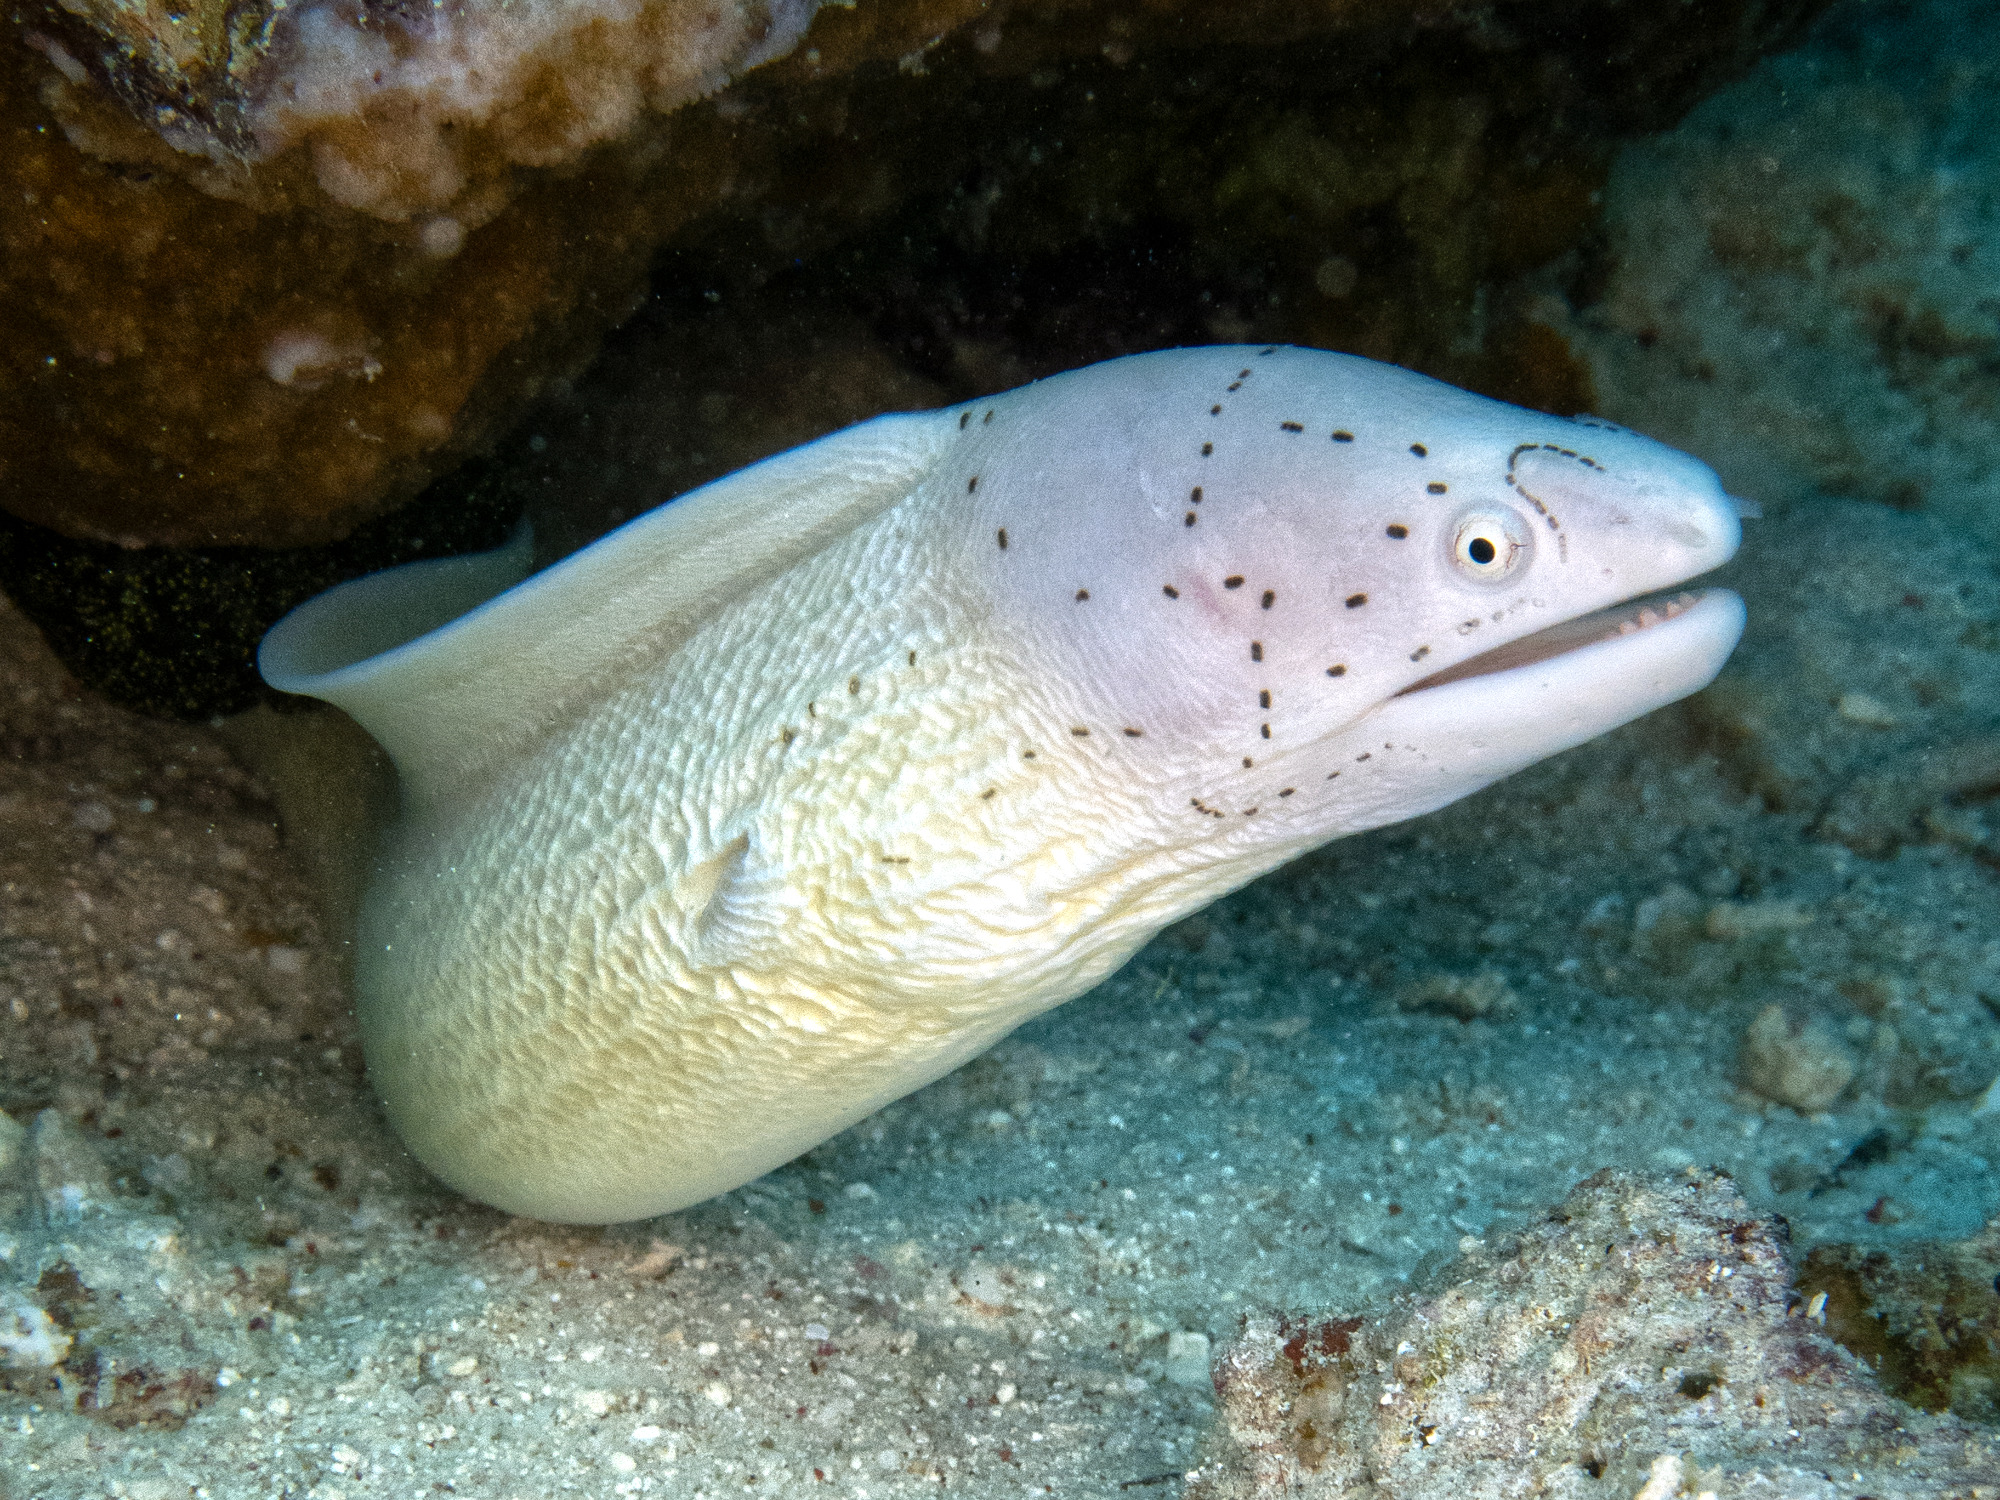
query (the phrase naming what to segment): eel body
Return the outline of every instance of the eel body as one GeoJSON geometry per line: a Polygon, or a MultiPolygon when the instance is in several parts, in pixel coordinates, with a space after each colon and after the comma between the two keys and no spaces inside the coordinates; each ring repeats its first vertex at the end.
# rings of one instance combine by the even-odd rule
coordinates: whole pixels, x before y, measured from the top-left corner
{"type": "Polygon", "coordinates": [[[431,1170],[472,1197],[541,1219],[600,1223],[663,1213],[740,1185],[970,1058],[1028,1018],[1094,986],[1163,926],[1320,842],[1426,812],[1707,684],[1741,632],[1741,602],[1716,588],[1657,597],[1729,558],[1739,538],[1736,508],[1700,462],[1618,427],[1528,413],[1357,357],[1253,345],[1128,357],[946,411],[880,418],[768,460],[649,513],[546,571],[525,578],[526,548],[373,574],[311,600],[272,630],[259,660],[273,685],[338,703],[380,740],[399,770],[401,811],[363,905],[355,979],[368,1063],[396,1129],[431,1170]]]}

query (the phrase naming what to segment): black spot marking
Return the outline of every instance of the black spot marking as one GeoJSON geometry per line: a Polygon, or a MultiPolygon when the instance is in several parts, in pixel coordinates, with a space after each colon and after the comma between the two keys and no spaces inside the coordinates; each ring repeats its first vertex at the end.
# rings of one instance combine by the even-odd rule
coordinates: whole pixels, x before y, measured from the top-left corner
{"type": "Polygon", "coordinates": [[[907,654],[907,664],[913,668],[916,663],[916,651],[910,650],[907,654]]]}
{"type": "Polygon", "coordinates": [[[998,545],[1001,550],[1005,550],[1008,546],[1008,534],[1006,528],[1002,527],[997,530],[997,539],[998,545]]]}
{"type": "Polygon", "coordinates": [[[967,493],[975,493],[979,479],[979,475],[973,475],[968,478],[967,493]]]}
{"type": "Polygon", "coordinates": [[[1267,589],[1263,593],[1261,599],[1261,608],[1267,610],[1273,607],[1275,599],[1275,591],[1267,589]]]}
{"type": "Polygon", "coordinates": [[[1242,816],[1255,816],[1258,810],[1255,806],[1244,810],[1242,816]]]}
{"type": "Polygon", "coordinates": [[[1242,382],[1240,379],[1232,383],[1226,388],[1228,392],[1235,392],[1241,388],[1242,382]]]}
{"type": "Polygon", "coordinates": [[[1346,608],[1353,609],[1365,606],[1368,601],[1368,595],[1364,593],[1357,593],[1346,598],[1344,602],[1346,608]]]}
{"type": "Polygon", "coordinates": [[[847,685],[847,689],[850,695],[857,695],[860,689],[860,685],[858,676],[851,676],[847,685]]]}
{"type": "Polygon", "coordinates": [[[780,740],[783,745],[788,746],[792,743],[796,736],[796,731],[788,726],[781,730],[780,740]]]}
{"type": "Polygon", "coordinates": [[[1331,435],[1331,440],[1337,443],[1351,443],[1355,441],[1354,435],[1350,432],[1345,430],[1336,430],[1331,435]]]}
{"type": "Polygon", "coordinates": [[[1326,668],[1326,675],[1332,678],[1337,678],[1345,675],[1347,669],[1344,664],[1337,664],[1326,668]]]}
{"type": "Polygon", "coordinates": [[[1371,758],[1372,752],[1364,752],[1356,757],[1357,762],[1365,762],[1371,758]]]}
{"type": "Polygon", "coordinates": [[[1203,488],[1200,486],[1196,486],[1191,489],[1190,499],[1192,503],[1199,505],[1203,499],[1203,488]]]}
{"type": "Polygon", "coordinates": [[[1399,523],[1389,525],[1386,529],[1386,534],[1391,538],[1400,540],[1408,538],[1409,532],[1407,526],[1399,523]]]}
{"type": "Polygon", "coordinates": [[[1252,373],[1250,368],[1246,367],[1239,371],[1239,379],[1247,379],[1252,373]]]}
{"type": "Polygon", "coordinates": [[[1174,588],[1170,583],[1163,586],[1163,594],[1170,599],[1178,599],[1179,595],[1178,590],[1174,588]]]}
{"type": "Polygon", "coordinates": [[[1269,689],[1264,689],[1259,691],[1259,704],[1261,708],[1268,709],[1271,707],[1271,695],[1269,689]]]}
{"type": "Polygon", "coordinates": [[[1230,575],[1224,579],[1224,585],[1226,589],[1233,590],[1241,587],[1245,581],[1243,575],[1230,575]]]}
{"type": "Polygon", "coordinates": [[[1291,421],[1282,421],[1280,425],[1283,431],[1294,433],[1303,433],[1303,428],[1302,424],[1291,421]]]}
{"type": "Polygon", "coordinates": [[[1090,733],[1088,727],[1076,726],[1071,729],[1071,733],[1075,738],[1088,737],[1090,733]]]}
{"type": "Polygon", "coordinates": [[[1022,759],[1029,760],[1036,758],[1037,752],[1032,749],[1027,749],[1022,752],[1022,759]]]}
{"type": "Polygon", "coordinates": [[[993,419],[994,413],[992,409],[988,409],[984,414],[982,418],[982,425],[989,424],[993,419]]]}
{"type": "Polygon", "coordinates": [[[1428,453],[1426,446],[1420,443],[1414,443],[1410,445],[1409,451],[1415,456],[1422,458],[1427,457],[1428,453]]]}
{"type": "Polygon", "coordinates": [[[1267,741],[1271,738],[1270,726],[1269,723],[1263,723],[1260,728],[1261,737],[1267,741]]]}
{"type": "Polygon", "coordinates": [[[1341,773],[1337,770],[1329,773],[1325,780],[1332,780],[1337,778],[1341,773]]]}
{"type": "Polygon", "coordinates": [[[1143,737],[1143,730],[1135,727],[1126,727],[1123,731],[1124,735],[1128,737],[1135,738],[1143,737]]]}
{"type": "Polygon", "coordinates": [[[1448,487],[1445,483],[1433,481],[1426,485],[1426,492],[1432,495],[1441,495],[1447,493],[1448,487]]]}
{"type": "Polygon", "coordinates": [[[997,793],[997,787],[990,787],[981,794],[982,800],[991,800],[997,793]]]}
{"type": "Polygon", "coordinates": [[[1206,442],[1202,445],[1201,452],[1202,456],[1210,456],[1213,452],[1213,442],[1206,442]]]}
{"type": "Polygon", "coordinates": [[[883,863],[898,864],[906,864],[910,863],[910,858],[905,856],[903,857],[885,855],[881,857],[883,863]]]}
{"type": "Polygon", "coordinates": [[[809,701],[808,708],[809,716],[816,717],[816,701],[809,701]]]}
{"type": "Polygon", "coordinates": [[[1263,658],[1263,647],[1261,641],[1252,641],[1250,645],[1250,659],[1254,662],[1261,662],[1263,658]]]}
{"type": "Polygon", "coordinates": [[[1219,403],[1211,407],[1211,416],[1219,415],[1223,408],[1219,403]]]}
{"type": "Polygon", "coordinates": [[[1080,588],[1076,591],[1075,598],[1075,602],[1082,602],[1087,601],[1090,597],[1089,590],[1080,588]]]}
{"type": "Polygon", "coordinates": [[[1428,644],[1420,647],[1410,655],[1409,659],[1413,662],[1418,662],[1427,657],[1430,653],[1432,649],[1428,644]]]}
{"type": "Polygon", "coordinates": [[[1247,769],[1252,767],[1254,763],[1251,757],[1246,756],[1242,758],[1242,766],[1247,769]]]}
{"type": "Polygon", "coordinates": [[[1184,527],[1193,527],[1197,521],[1197,513],[1191,510],[1185,513],[1184,522],[1184,527]]]}
{"type": "Polygon", "coordinates": [[[1281,790],[1278,794],[1280,798],[1288,797],[1294,794],[1295,788],[1288,787],[1281,790]]]}
{"type": "Polygon", "coordinates": [[[967,411],[962,413],[959,420],[959,426],[961,430],[965,429],[969,423],[971,414],[967,411]]]}

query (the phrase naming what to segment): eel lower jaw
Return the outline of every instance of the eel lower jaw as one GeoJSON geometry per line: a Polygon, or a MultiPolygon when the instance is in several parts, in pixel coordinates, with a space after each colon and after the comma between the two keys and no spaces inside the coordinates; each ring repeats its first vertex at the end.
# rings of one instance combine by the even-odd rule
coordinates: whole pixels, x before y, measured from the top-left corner
{"type": "Polygon", "coordinates": [[[1350,828],[1373,826],[1426,812],[1698,691],[1715,679],[1739,639],[1746,619],[1742,600],[1729,589],[1707,588],[1636,600],[1569,621],[1447,669],[1376,705],[1342,736],[1339,751],[1366,751],[1372,772],[1354,779],[1350,828]]]}
{"type": "Polygon", "coordinates": [[[1453,683],[1535,665],[1584,648],[1657,629],[1699,608],[1709,596],[1727,591],[1682,589],[1638,598],[1562,622],[1480,654],[1417,681],[1394,695],[1402,698],[1453,683]]]}

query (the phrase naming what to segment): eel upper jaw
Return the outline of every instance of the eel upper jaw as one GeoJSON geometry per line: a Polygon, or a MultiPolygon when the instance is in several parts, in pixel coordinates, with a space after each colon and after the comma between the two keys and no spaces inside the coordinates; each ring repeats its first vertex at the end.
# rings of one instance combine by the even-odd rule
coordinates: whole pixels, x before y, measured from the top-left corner
{"type": "Polygon", "coordinates": [[[1450,683],[1500,673],[1546,661],[1601,642],[1609,642],[1666,624],[1692,609],[1699,608],[1705,595],[1716,591],[1683,589],[1629,600],[1562,621],[1503,644],[1430,675],[1398,691],[1397,697],[1433,690],[1450,683]]]}
{"type": "Polygon", "coordinates": [[[1594,737],[1692,693],[1712,682],[1740,637],[1746,616],[1741,598],[1725,588],[1704,588],[1631,601],[1557,624],[1427,677],[1386,700],[1362,720],[1371,735],[1421,750],[1426,780],[1437,779],[1441,802],[1594,737]]]}

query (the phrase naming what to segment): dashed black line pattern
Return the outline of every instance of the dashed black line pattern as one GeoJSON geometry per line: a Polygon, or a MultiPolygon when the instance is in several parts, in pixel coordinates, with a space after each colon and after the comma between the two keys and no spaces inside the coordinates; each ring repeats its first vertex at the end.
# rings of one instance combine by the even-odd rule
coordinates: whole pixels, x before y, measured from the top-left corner
{"type": "Polygon", "coordinates": [[[1561,523],[1541,499],[1525,488],[1515,476],[1517,464],[1523,454],[1536,451],[1550,452],[1578,462],[1593,470],[1605,472],[1603,465],[1579,451],[1551,443],[1520,443],[1509,454],[1506,469],[1506,483],[1531,504],[1547,523],[1551,530],[1561,533],[1561,523]]]}

